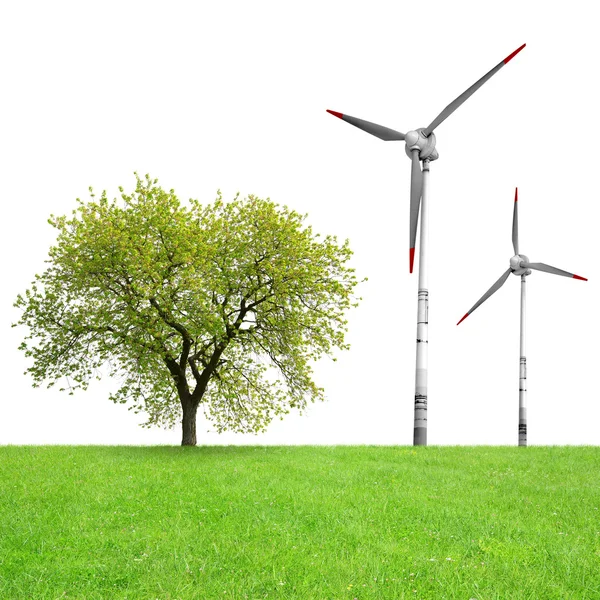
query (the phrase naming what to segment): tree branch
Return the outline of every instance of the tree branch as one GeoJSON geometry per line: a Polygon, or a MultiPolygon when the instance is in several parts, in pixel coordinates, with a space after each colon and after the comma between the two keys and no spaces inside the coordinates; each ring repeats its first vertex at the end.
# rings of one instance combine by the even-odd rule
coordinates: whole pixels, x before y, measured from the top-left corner
{"type": "Polygon", "coordinates": [[[158,313],[165,323],[180,333],[183,340],[183,347],[179,363],[179,367],[185,374],[185,366],[186,366],[192,342],[191,337],[185,327],[169,319],[167,314],[159,306],[155,298],[150,298],[149,301],[152,306],[156,309],[158,313]]]}
{"type": "Polygon", "coordinates": [[[188,357],[188,363],[191,367],[192,373],[197,383],[199,383],[201,378],[201,375],[197,367],[194,357],[188,357]]]}
{"type": "Polygon", "coordinates": [[[210,359],[200,375],[195,389],[192,395],[192,401],[199,402],[205,392],[211,377],[215,371],[219,363],[220,358],[228,344],[230,340],[224,340],[217,345],[210,359]]]}

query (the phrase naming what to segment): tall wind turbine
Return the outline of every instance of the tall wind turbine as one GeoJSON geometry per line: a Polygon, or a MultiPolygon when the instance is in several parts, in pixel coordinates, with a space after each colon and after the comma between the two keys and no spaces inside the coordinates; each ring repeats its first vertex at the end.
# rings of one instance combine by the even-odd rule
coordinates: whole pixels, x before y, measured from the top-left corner
{"type": "Polygon", "coordinates": [[[412,163],[410,197],[409,250],[409,267],[412,274],[414,259],[417,227],[420,211],[421,221],[420,234],[416,363],[415,387],[414,434],[413,445],[427,445],[427,358],[428,330],[428,280],[427,259],[429,162],[438,159],[434,130],[475,92],[526,46],[523,44],[493,68],[447,106],[427,127],[409,131],[405,134],[377,124],[331,110],[326,110],[331,114],[385,141],[405,141],[405,150],[412,163]]]}
{"type": "Polygon", "coordinates": [[[530,275],[532,269],[566,277],[587,281],[587,279],[543,263],[530,263],[528,257],[519,253],[518,230],[518,191],[516,187],[513,215],[512,240],[515,254],[510,260],[510,266],[492,286],[461,319],[457,324],[458,325],[479,306],[500,288],[505,282],[511,273],[521,277],[520,335],[520,358],[519,381],[519,413],[518,446],[527,446],[526,389],[526,345],[525,326],[526,316],[525,312],[526,300],[526,276],[530,275]]]}

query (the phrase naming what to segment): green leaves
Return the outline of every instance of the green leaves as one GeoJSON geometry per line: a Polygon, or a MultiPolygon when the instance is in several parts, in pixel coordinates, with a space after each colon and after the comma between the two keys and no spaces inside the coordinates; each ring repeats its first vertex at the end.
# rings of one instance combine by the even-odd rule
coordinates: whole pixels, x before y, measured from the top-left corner
{"type": "Polygon", "coordinates": [[[314,235],[310,226],[303,225],[306,216],[256,196],[224,202],[220,193],[213,203],[204,207],[194,199],[184,206],[173,192],[160,189],[157,180],[136,176],[136,189],[129,195],[120,188],[121,199],[109,201],[105,192],[77,205],[71,218],[50,216],[49,223],[59,231],[56,244],[49,250],[49,267],[14,304],[24,311],[18,323],[30,329],[20,349],[34,362],[27,370],[36,385],[65,380],[70,391],[87,386],[103,367],[122,384],[110,398],[116,402],[130,402],[132,409],[148,414],[148,425],[173,425],[180,418],[182,402],[202,403],[218,430],[262,431],[272,419],[323,397],[323,391],[313,383],[310,362],[338,348],[347,350],[345,310],[358,304],[353,292],[357,282],[353,269],[346,266],[352,255],[347,240],[340,246],[335,237],[314,235]]]}

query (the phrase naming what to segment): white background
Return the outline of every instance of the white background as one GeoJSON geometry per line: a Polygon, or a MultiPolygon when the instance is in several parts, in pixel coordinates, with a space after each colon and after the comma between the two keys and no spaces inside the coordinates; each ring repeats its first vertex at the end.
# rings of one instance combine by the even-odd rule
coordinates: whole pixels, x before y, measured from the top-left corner
{"type": "Polygon", "coordinates": [[[135,171],[149,173],[185,201],[190,197],[211,203],[219,187],[226,198],[253,193],[305,213],[316,231],[350,238],[357,274],[370,280],[359,288],[364,302],[349,314],[349,351],[319,362],[315,380],[326,389],[327,401],[311,407],[305,416],[290,415],[260,436],[210,433],[210,424],[199,418],[199,444],[343,443],[412,444],[417,288],[417,274],[408,275],[408,219],[410,164],[402,142],[383,142],[325,113],[328,108],[404,131],[425,126],[452,100],[525,41],[527,47],[436,130],[440,159],[431,165],[430,227],[429,444],[517,444],[520,281],[515,277],[457,328],[456,322],[509,266],[514,188],[519,187],[521,253],[589,278],[588,283],[536,272],[528,278],[529,444],[599,444],[598,374],[598,145],[600,100],[598,22],[593,3],[577,0],[566,3],[484,2],[34,2],[4,3],[0,12],[0,147],[2,236],[0,443],[179,444],[180,430],[140,429],[141,417],[107,401],[108,380],[72,397],[58,391],[32,388],[22,353],[16,350],[25,330],[9,327],[19,316],[12,304],[42,269],[55,232],[47,223],[49,214],[69,214],[90,185],[117,197],[119,184],[132,191],[135,171]]]}

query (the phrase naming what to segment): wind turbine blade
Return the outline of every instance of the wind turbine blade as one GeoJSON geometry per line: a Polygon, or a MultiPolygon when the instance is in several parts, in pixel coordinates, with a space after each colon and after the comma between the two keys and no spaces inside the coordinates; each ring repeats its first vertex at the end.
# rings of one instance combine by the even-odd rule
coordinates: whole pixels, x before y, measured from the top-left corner
{"type": "Polygon", "coordinates": [[[460,106],[476,91],[485,83],[527,45],[524,44],[513,52],[481,78],[452,102],[438,115],[424,131],[424,135],[427,137],[431,132],[460,106]]]}
{"type": "Polygon", "coordinates": [[[522,262],[521,265],[524,268],[528,268],[549,273],[563,276],[581,280],[587,281],[587,278],[581,277],[572,273],[559,269],[543,263],[532,263],[522,262]]]}
{"type": "Polygon", "coordinates": [[[419,153],[419,149],[417,148],[411,151],[412,162],[410,200],[410,236],[409,263],[410,273],[413,272],[414,259],[418,219],[422,192],[422,182],[423,178],[420,164],[419,153]]]}
{"type": "Polygon", "coordinates": [[[358,128],[379,138],[385,141],[402,141],[405,139],[405,135],[392,129],[367,121],[327,109],[327,112],[353,125],[358,128]]]}
{"type": "Polygon", "coordinates": [[[475,304],[461,319],[457,324],[458,325],[469,315],[486,300],[498,290],[505,282],[511,272],[511,268],[509,268],[492,286],[475,304]]]}
{"type": "Polygon", "coordinates": [[[513,216],[512,235],[512,239],[515,255],[519,255],[518,234],[518,210],[517,206],[518,196],[518,190],[519,189],[515,188],[515,198],[513,216]]]}

